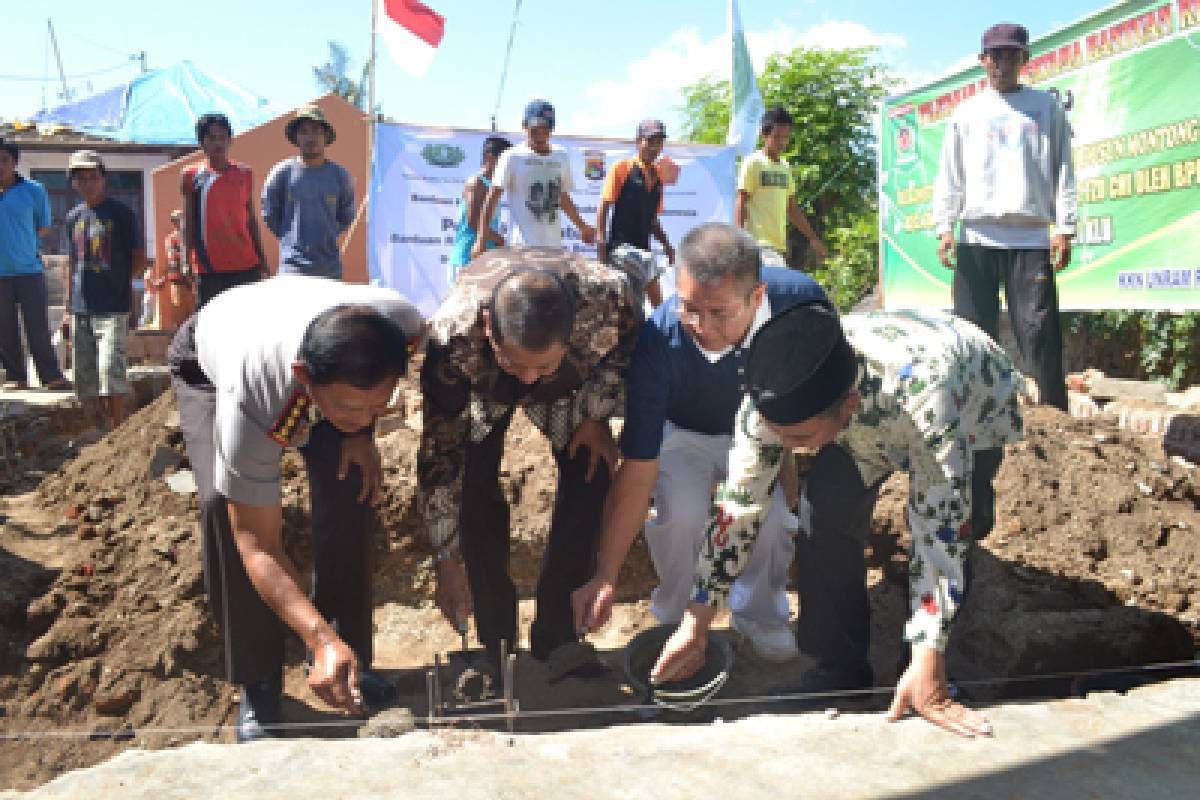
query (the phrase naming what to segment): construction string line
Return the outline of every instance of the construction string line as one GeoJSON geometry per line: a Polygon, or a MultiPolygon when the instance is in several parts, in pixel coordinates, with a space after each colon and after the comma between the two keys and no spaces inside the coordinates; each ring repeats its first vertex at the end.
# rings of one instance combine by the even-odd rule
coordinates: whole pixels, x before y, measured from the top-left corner
{"type": "MultiPolygon", "coordinates": [[[[414,727],[447,728],[463,723],[500,723],[510,720],[621,714],[664,710],[656,704],[624,704],[598,707],[502,711],[482,714],[438,716],[431,724],[426,717],[414,715],[411,721],[414,727]]],[[[0,741],[29,741],[41,739],[59,739],[128,740],[152,735],[167,736],[208,736],[236,730],[233,725],[212,725],[175,728],[163,727],[116,727],[111,730],[85,730],[65,729],[45,731],[0,732],[0,741]]],[[[1200,659],[1184,661],[1099,669],[1079,672],[1062,672],[956,682],[957,686],[999,686],[1053,680],[1120,674],[1134,674],[1200,668],[1200,659]]],[[[765,705],[831,698],[864,697],[893,693],[895,687],[874,687],[865,689],[753,696],[741,698],[711,698],[703,706],[722,707],[757,704],[765,705]]],[[[299,731],[361,727],[367,720],[348,717],[342,720],[284,723],[267,726],[272,731],[299,731]]]]}

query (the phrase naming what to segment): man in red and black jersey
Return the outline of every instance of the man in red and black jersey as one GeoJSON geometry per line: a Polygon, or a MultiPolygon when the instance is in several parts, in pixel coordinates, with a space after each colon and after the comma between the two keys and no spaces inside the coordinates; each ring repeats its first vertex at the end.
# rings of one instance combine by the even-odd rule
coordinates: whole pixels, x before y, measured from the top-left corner
{"type": "MultiPolygon", "coordinates": [[[[618,246],[625,244],[649,252],[651,233],[659,241],[669,261],[674,263],[674,251],[658,220],[663,204],[663,181],[655,164],[662,151],[666,136],[665,125],[659,120],[645,120],[639,124],[636,134],[637,157],[617,162],[609,173],[602,191],[596,222],[598,259],[606,262],[618,246]],[[608,220],[610,208],[612,212],[611,229],[608,220]]],[[[647,294],[655,308],[663,301],[657,277],[647,287],[647,294]]]]}
{"type": "Polygon", "coordinates": [[[184,206],[183,241],[185,256],[197,278],[197,308],[203,307],[219,293],[233,287],[260,280],[267,275],[267,262],[253,205],[254,179],[251,167],[229,159],[232,128],[227,116],[217,113],[203,114],[196,122],[196,137],[207,160],[187,166],[181,174],[180,188],[184,206]]]}

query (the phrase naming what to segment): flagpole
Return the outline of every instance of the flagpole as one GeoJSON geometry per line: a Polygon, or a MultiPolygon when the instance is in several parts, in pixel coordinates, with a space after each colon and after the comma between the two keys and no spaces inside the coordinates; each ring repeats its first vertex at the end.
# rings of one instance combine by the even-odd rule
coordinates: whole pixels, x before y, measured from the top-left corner
{"type": "MultiPolygon", "coordinates": [[[[366,164],[365,183],[362,208],[369,211],[371,200],[374,158],[376,111],[376,75],[377,61],[376,56],[378,0],[371,0],[371,30],[369,51],[368,106],[366,110],[367,130],[366,164]]],[[[372,282],[371,267],[371,259],[370,220],[368,215],[367,231],[364,252],[366,259],[366,275],[368,284],[372,282]]]]}
{"type": "Polygon", "coordinates": [[[375,96],[376,86],[375,82],[376,68],[376,44],[378,0],[371,0],[371,34],[369,52],[369,76],[368,105],[367,112],[373,120],[375,112],[375,96]]]}

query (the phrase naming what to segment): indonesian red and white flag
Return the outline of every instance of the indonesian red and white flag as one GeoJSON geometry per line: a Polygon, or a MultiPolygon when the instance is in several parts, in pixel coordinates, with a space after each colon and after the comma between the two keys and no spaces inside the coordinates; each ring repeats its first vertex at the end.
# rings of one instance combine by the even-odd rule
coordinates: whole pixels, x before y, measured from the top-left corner
{"type": "Polygon", "coordinates": [[[442,16],[418,0],[376,0],[378,31],[392,58],[403,70],[420,77],[426,72],[444,35],[445,20],[442,16]]]}

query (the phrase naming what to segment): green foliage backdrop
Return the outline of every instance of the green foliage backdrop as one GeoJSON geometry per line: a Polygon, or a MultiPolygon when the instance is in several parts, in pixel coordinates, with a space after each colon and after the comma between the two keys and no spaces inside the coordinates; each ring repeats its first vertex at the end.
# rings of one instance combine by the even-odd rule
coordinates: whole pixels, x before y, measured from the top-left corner
{"type": "MultiPolygon", "coordinates": [[[[805,263],[843,310],[850,308],[877,284],[876,162],[874,120],[880,101],[896,83],[887,70],[876,62],[874,49],[822,50],[801,48],[771,55],[757,81],[766,106],[782,105],[796,118],[792,145],[785,155],[792,168],[798,198],[815,229],[825,240],[832,255],[823,265],[811,264],[804,239],[792,230],[792,263],[805,263]]],[[[704,143],[723,143],[730,118],[730,82],[706,78],[684,89],[684,114],[687,139],[704,143]]]]}

